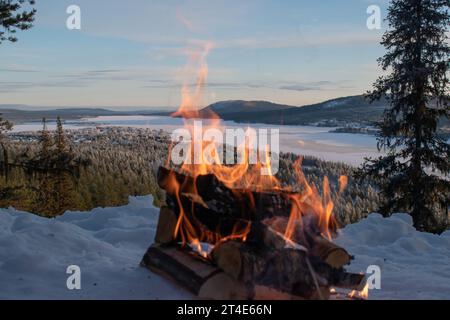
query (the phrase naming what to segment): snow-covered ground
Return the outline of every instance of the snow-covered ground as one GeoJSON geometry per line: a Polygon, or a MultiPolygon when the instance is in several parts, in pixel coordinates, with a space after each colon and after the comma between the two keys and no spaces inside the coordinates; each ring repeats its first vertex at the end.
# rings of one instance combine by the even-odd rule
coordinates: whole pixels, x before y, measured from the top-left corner
{"type": "MultiPolygon", "coordinates": [[[[88,212],[69,212],[55,219],[47,219],[12,209],[0,209],[0,299],[166,299],[193,298],[190,294],[177,288],[169,282],[139,266],[143,254],[153,240],[159,211],[151,206],[151,196],[130,198],[129,205],[116,208],[99,208],[88,212]],[[78,265],[81,269],[81,290],[69,291],[66,286],[66,268],[70,265],[78,265]]],[[[342,230],[337,242],[357,257],[348,270],[359,272],[365,271],[368,265],[375,264],[381,267],[381,290],[371,290],[370,297],[377,299],[450,299],[450,231],[440,236],[418,232],[412,227],[410,216],[398,214],[386,219],[374,213],[366,219],[342,230]]]]}
{"type": "Polygon", "coordinates": [[[88,213],[82,212],[68,212],[55,219],[48,219],[10,209],[0,209],[0,299],[173,299],[190,298],[190,294],[179,289],[160,277],[139,266],[140,260],[148,247],[153,241],[159,211],[151,206],[152,200],[150,196],[130,198],[129,205],[115,208],[97,208],[88,213]],[[67,277],[66,270],[69,265],[78,265],[81,269],[81,290],[68,290],[66,285],[67,277]]]}
{"type": "Polygon", "coordinates": [[[368,265],[378,265],[381,269],[381,290],[370,290],[371,299],[450,299],[450,231],[437,235],[429,233],[419,232],[413,228],[411,216],[404,214],[395,214],[388,218],[384,218],[379,214],[371,214],[365,219],[355,224],[346,226],[341,232],[341,234],[335,242],[347,249],[351,254],[355,255],[355,259],[347,270],[355,272],[365,272],[368,265]]]}

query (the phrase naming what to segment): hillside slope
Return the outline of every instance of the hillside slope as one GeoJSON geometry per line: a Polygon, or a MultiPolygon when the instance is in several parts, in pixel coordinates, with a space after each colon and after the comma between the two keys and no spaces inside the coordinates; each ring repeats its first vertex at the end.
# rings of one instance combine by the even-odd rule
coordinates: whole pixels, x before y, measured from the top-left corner
{"type": "Polygon", "coordinates": [[[120,115],[120,113],[113,111],[101,108],[75,108],[59,109],[37,110],[26,110],[22,108],[16,108],[13,106],[9,107],[3,106],[0,110],[1,117],[15,123],[20,123],[32,121],[41,121],[44,117],[48,120],[55,120],[59,116],[65,120],[79,119],[85,117],[107,116],[112,115],[120,115]]]}
{"type": "Polygon", "coordinates": [[[240,113],[244,113],[265,112],[274,111],[285,110],[293,108],[293,106],[274,103],[267,101],[255,101],[233,100],[227,101],[221,101],[210,105],[201,111],[211,110],[219,115],[223,115],[240,113]]]}
{"type": "Polygon", "coordinates": [[[365,124],[370,124],[379,119],[387,106],[387,102],[384,98],[371,104],[360,95],[340,98],[301,107],[297,107],[274,104],[262,101],[247,102],[243,101],[232,101],[217,103],[207,107],[202,110],[214,110],[223,120],[232,120],[238,122],[295,125],[307,125],[320,123],[334,125],[341,125],[354,122],[365,124]]]}

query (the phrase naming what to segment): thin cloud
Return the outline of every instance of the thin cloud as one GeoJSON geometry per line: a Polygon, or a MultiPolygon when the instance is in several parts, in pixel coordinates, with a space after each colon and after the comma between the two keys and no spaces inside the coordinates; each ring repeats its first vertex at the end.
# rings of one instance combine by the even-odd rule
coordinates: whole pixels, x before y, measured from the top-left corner
{"type": "Polygon", "coordinates": [[[37,70],[28,69],[12,68],[0,68],[0,72],[18,73],[35,73],[40,72],[37,70]]]}
{"type": "Polygon", "coordinates": [[[381,34],[373,32],[345,33],[346,32],[334,33],[331,32],[324,35],[312,35],[304,36],[299,34],[291,36],[260,38],[239,38],[221,42],[217,42],[217,48],[221,48],[262,49],[291,48],[330,46],[346,46],[359,45],[378,44],[381,38],[381,34]]]}
{"type": "MultiPolygon", "coordinates": [[[[324,47],[343,47],[373,45],[378,45],[381,39],[381,32],[369,32],[365,31],[359,32],[326,32],[320,35],[310,35],[296,34],[292,35],[259,37],[223,39],[214,39],[214,51],[219,50],[226,50],[230,49],[239,50],[283,49],[311,48],[324,47]]],[[[161,60],[170,59],[176,57],[182,57],[191,55],[192,51],[188,48],[204,45],[205,41],[194,39],[167,39],[163,40],[159,39],[155,39],[156,43],[151,40],[145,42],[155,47],[150,51],[149,56],[156,60],[161,60]]]]}
{"type": "Polygon", "coordinates": [[[86,87],[89,85],[80,81],[59,81],[55,82],[47,81],[39,81],[37,82],[0,82],[0,92],[5,93],[18,92],[22,92],[35,89],[44,88],[75,88],[86,87]]]}
{"type": "MultiPolygon", "coordinates": [[[[0,92],[4,93],[17,92],[22,92],[42,88],[79,88],[92,87],[96,85],[100,82],[117,81],[147,81],[148,78],[156,73],[167,75],[170,74],[171,69],[159,70],[152,69],[147,70],[143,68],[137,68],[135,69],[96,69],[80,72],[53,74],[47,75],[47,77],[36,81],[24,81],[18,82],[4,81],[0,81],[0,92]]],[[[165,80],[157,80],[161,82],[165,80]]]]}
{"type": "MultiPolygon", "coordinates": [[[[343,88],[342,84],[347,81],[336,82],[324,80],[323,81],[301,82],[295,82],[275,81],[271,83],[243,82],[208,82],[205,86],[205,88],[223,89],[273,89],[295,91],[311,91],[334,90],[337,88],[343,88]],[[283,85],[279,85],[279,83],[284,83],[283,85]]],[[[169,88],[181,89],[183,84],[167,80],[150,80],[151,83],[142,87],[145,88],[162,89],[169,88]]],[[[194,83],[185,85],[189,87],[195,88],[196,84],[194,83]]]]}
{"type": "Polygon", "coordinates": [[[15,92],[19,92],[33,87],[33,83],[29,82],[12,82],[0,81],[0,92],[4,93],[15,92]]]}
{"type": "Polygon", "coordinates": [[[282,90],[297,91],[303,92],[304,91],[319,91],[329,89],[329,87],[335,85],[335,83],[330,81],[315,81],[317,82],[302,83],[283,85],[278,88],[282,90]]]}

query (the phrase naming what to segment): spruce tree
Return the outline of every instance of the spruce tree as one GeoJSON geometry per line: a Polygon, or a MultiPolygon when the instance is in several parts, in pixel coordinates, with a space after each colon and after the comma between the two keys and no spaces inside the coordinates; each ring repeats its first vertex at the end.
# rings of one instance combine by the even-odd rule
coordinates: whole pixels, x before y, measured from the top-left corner
{"type": "Polygon", "coordinates": [[[0,137],[3,137],[3,134],[7,131],[11,130],[13,126],[13,124],[7,120],[2,118],[0,113],[0,137]]]}
{"type": "Polygon", "coordinates": [[[52,157],[51,154],[51,149],[53,145],[52,139],[48,130],[46,118],[45,117],[42,119],[42,123],[43,127],[41,133],[41,150],[39,158],[39,160],[41,163],[40,165],[45,167],[48,164],[52,157]]]}
{"type": "Polygon", "coordinates": [[[378,138],[378,149],[387,153],[377,159],[367,159],[361,170],[365,176],[374,177],[379,181],[385,200],[380,210],[387,215],[398,211],[411,213],[415,225],[418,230],[436,232],[442,232],[448,225],[448,210],[450,195],[449,175],[450,171],[450,148],[448,143],[437,135],[438,122],[449,117],[449,59],[448,30],[450,21],[449,10],[450,0],[393,0],[388,10],[389,27],[382,39],[381,44],[387,49],[387,53],[378,62],[387,75],[381,77],[374,83],[374,90],[367,95],[373,101],[386,96],[390,105],[385,111],[382,119],[378,124],[380,131],[378,138]]]}
{"type": "Polygon", "coordinates": [[[56,153],[57,157],[56,161],[55,181],[56,201],[55,214],[62,214],[67,210],[74,206],[73,201],[75,192],[74,185],[74,179],[71,172],[74,168],[71,162],[75,156],[70,152],[69,152],[66,138],[61,119],[58,115],[57,119],[56,142],[56,153]]]}
{"type": "Polygon", "coordinates": [[[61,157],[67,150],[67,146],[65,134],[63,127],[62,122],[59,116],[57,118],[56,143],[56,146],[58,154],[61,157]]]}
{"type": "Polygon", "coordinates": [[[35,0],[0,0],[0,43],[7,41],[16,42],[18,37],[15,37],[17,30],[26,30],[32,27],[32,23],[34,20],[36,10],[29,7],[35,4],[35,0]],[[29,8],[25,7],[28,3],[29,8]]]}
{"type": "Polygon", "coordinates": [[[5,134],[6,132],[11,130],[13,126],[9,121],[5,120],[1,117],[0,118],[0,143],[1,151],[0,149],[2,159],[0,169],[2,169],[1,173],[3,173],[7,179],[8,175],[8,167],[9,169],[8,162],[9,164],[8,155],[8,151],[5,142],[5,138],[6,140],[5,134]]]}

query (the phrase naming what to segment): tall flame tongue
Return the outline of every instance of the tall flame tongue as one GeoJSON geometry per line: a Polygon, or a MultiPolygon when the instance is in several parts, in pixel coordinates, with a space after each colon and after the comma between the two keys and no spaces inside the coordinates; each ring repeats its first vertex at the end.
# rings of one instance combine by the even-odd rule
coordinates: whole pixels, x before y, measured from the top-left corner
{"type": "MultiPolygon", "coordinates": [[[[208,71],[206,59],[212,47],[211,43],[207,44],[199,51],[190,55],[190,62],[185,70],[190,71],[196,70],[196,79],[194,87],[189,81],[182,86],[182,101],[179,108],[172,116],[184,118],[184,126],[193,138],[189,143],[187,153],[197,160],[192,163],[183,163],[179,169],[183,173],[194,178],[194,183],[189,187],[193,195],[197,195],[195,182],[198,175],[213,174],[230,189],[236,188],[248,190],[250,196],[252,191],[289,191],[291,195],[292,207],[289,220],[284,235],[288,240],[293,240],[298,228],[302,226],[302,215],[311,215],[315,217],[320,231],[329,238],[336,225],[332,212],[333,206],[328,179],[324,178],[323,187],[323,196],[320,195],[316,187],[309,184],[301,170],[301,162],[296,163],[295,169],[302,192],[292,193],[290,189],[282,188],[281,184],[275,176],[271,174],[270,152],[267,145],[265,152],[259,153],[259,162],[254,165],[249,165],[249,146],[256,145],[247,139],[242,145],[236,146],[243,156],[243,160],[233,165],[223,165],[219,158],[222,154],[221,147],[213,141],[202,141],[204,131],[212,128],[224,132],[220,118],[211,109],[206,115],[204,109],[200,113],[208,71]],[[207,121],[202,121],[200,132],[198,127],[194,126],[194,119],[207,118],[207,121]],[[262,168],[267,169],[268,175],[261,175],[262,168]]],[[[214,244],[224,240],[237,239],[244,241],[250,230],[250,222],[246,227],[236,226],[232,235],[221,235],[207,231],[202,234],[198,233],[184,211],[180,198],[181,183],[173,175],[169,183],[177,199],[180,212],[174,236],[180,236],[184,244],[189,244],[206,257],[201,247],[201,242],[206,242],[214,244]]],[[[346,178],[341,176],[340,181],[341,189],[345,188],[346,178]]],[[[187,187],[183,185],[183,191],[187,187]]],[[[170,155],[168,160],[170,166],[170,155]]]]}

